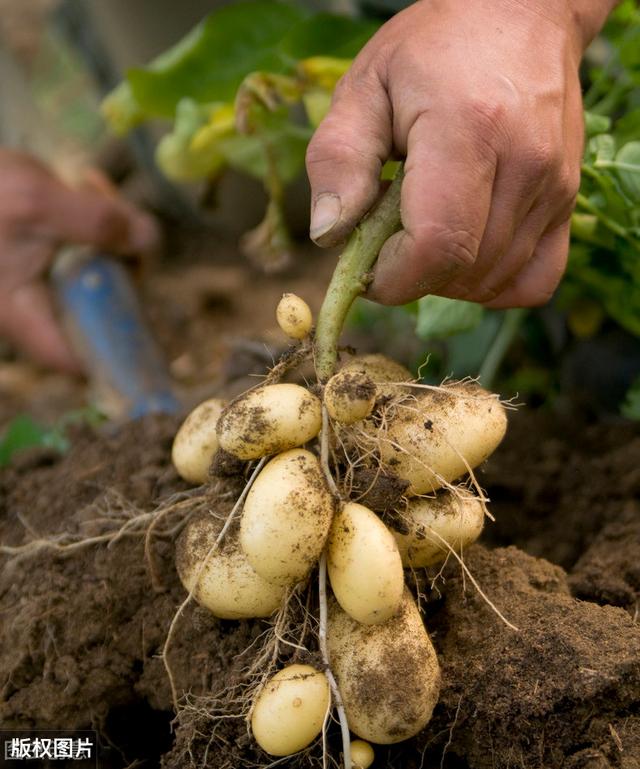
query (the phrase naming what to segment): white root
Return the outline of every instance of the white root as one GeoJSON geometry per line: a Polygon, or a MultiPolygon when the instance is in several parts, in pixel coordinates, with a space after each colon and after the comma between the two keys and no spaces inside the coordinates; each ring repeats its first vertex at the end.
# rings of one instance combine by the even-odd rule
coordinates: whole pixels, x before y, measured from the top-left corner
{"type": "Polygon", "coordinates": [[[344,769],[351,769],[352,764],[351,759],[349,726],[340,691],[336,680],[331,669],[327,643],[327,617],[328,613],[327,598],[327,564],[326,553],[322,553],[319,564],[319,603],[320,623],[318,636],[320,651],[325,668],[325,673],[329,681],[333,700],[339,719],[341,731],[343,748],[343,761],[344,769]]]}
{"type": "Polygon", "coordinates": [[[450,544],[433,529],[429,527],[430,532],[440,543],[459,563],[465,575],[467,576],[481,597],[508,628],[518,633],[520,629],[508,620],[486,594],[482,589],[477,581],[460,556],[450,544]]]}

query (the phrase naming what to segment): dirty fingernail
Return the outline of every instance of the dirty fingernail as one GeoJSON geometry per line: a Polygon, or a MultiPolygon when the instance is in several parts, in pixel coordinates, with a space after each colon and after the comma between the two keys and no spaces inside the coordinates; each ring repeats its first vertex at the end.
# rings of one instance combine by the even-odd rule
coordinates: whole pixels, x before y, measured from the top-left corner
{"type": "Polygon", "coordinates": [[[330,231],[336,224],[340,218],[342,208],[340,199],[337,195],[330,193],[320,194],[315,201],[312,210],[310,228],[310,236],[313,241],[321,237],[330,231]]]}

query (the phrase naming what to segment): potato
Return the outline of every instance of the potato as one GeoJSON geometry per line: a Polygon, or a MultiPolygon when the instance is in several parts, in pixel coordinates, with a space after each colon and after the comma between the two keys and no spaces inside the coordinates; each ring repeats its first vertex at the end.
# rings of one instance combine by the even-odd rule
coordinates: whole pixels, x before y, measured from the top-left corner
{"type": "Polygon", "coordinates": [[[411,373],[407,368],[393,360],[381,354],[369,354],[354,357],[346,362],[342,368],[341,371],[354,370],[360,370],[366,373],[375,383],[392,382],[407,382],[413,379],[411,373]]]}
{"type": "Polygon", "coordinates": [[[402,602],[404,586],[404,576],[401,558],[393,534],[373,512],[362,505],[350,502],[337,514],[331,527],[327,551],[328,571],[332,590],[343,610],[358,622],[369,625],[384,622],[397,612],[402,602]]]}
{"type": "Polygon", "coordinates": [[[324,402],[332,419],[344,424],[351,424],[365,418],[371,414],[375,403],[377,390],[372,380],[364,371],[343,369],[329,379],[324,390],[324,402]]]}
{"type": "Polygon", "coordinates": [[[260,472],[246,498],[240,524],[240,543],[251,565],[261,577],[276,584],[290,585],[306,577],[318,560],[326,541],[335,507],[333,498],[328,490],[320,465],[314,454],[303,449],[294,449],[283,453],[270,460],[260,472]]]}
{"type": "Polygon", "coordinates": [[[213,457],[218,447],[218,440],[216,432],[216,425],[224,406],[224,402],[216,398],[211,398],[198,405],[187,417],[179,429],[174,440],[172,450],[172,461],[179,475],[186,481],[196,484],[202,484],[208,481],[208,471],[213,457]]]}
{"type": "Polygon", "coordinates": [[[381,428],[366,422],[366,428],[378,446],[382,463],[398,476],[410,482],[408,494],[432,493],[446,483],[456,480],[481,463],[496,449],[504,436],[507,423],[505,411],[498,399],[474,383],[454,383],[437,390],[421,390],[415,399],[395,407],[381,428]]]}
{"type": "Polygon", "coordinates": [[[443,562],[450,552],[432,532],[436,533],[449,544],[454,551],[458,552],[475,541],[480,535],[483,529],[485,513],[482,503],[477,497],[461,496],[448,491],[433,498],[424,497],[411,500],[401,519],[408,529],[407,533],[393,532],[405,567],[420,568],[443,562]]]}
{"type": "Polygon", "coordinates": [[[331,665],[342,696],[350,729],[360,738],[378,744],[396,743],[414,736],[428,723],[439,695],[440,670],[436,655],[411,594],[405,589],[400,613],[380,625],[361,625],[351,618],[332,600],[329,607],[327,640],[331,665]]]}
{"type": "Polygon", "coordinates": [[[321,425],[321,403],[319,399],[303,387],[293,384],[273,384],[248,392],[234,401],[223,411],[218,423],[217,431],[220,447],[241,460],[253,459],[287,450],[306,443],[319,433],[321,425]]]}
{"type": "MultiPolygon", "coordinates": [[[[286,590],[266,581],[254,571],[238,544],[237,533],[230,532],[219,549],[211,555],[200,576],[194,596],[196,601],[217,617],[225,619],[268,617],[281,605],[286,590]]],[[[182,583],[187,590],[191,591],[203,560],[211,548],[221,528],[221,522],[207,515],[190,521],[180,536],[176,546],[176,567],[182,583]]]]}
{"type": "Polygon", "coordinates": [[[251,716],[251,726],[254,737],[262,749],[273,756],[287,756],[302,750],[312,743],[320,733],[330,702],[330,690],[328,680],[325,674],[308,665],[292,664],[275,674],[266,684],[257,696],[251,716]]]}
{"type": "Polygon", "coordinates": [[[355,740],[351,742],[350,748],[352,764],[353,769],[368,769],[374,761],[375,755],[372,746],[368,743],[362,740],[355,740]]]}
{"type": "Polygon", "coordinates": [[[276,317],[278,324],[283,332],[288,336],[294,339],[301,340],[308,336],[311,330],[313,322],[312,314],[308,305],[303,299],[296,295],[291,293],[285,293],[278,304],[276,311],[276,317]]]}

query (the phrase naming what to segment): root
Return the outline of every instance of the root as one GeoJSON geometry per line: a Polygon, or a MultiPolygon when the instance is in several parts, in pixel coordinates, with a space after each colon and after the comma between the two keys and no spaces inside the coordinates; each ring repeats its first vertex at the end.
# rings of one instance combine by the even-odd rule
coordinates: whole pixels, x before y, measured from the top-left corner
{"type": "Polygon", "coordinates": [[[352,764],[351,760],[349,726],[340,691],[330,666],[330,659],[327,644],[327,590],[326,586],[327,578],[327,566],[326,553],[322,553],[319,564],[319,591],[320,623],[318,637],[320,650],[325,669],[325,673],[329,681],[332,697],[339,719],[342,737],[344,769],[351,769],[352,764]]]}
{"type": "Polygon", "coordinates": [[[179,711],[178,696],[174,677],[168,659],[168,652],[178,621],[182,614],[193,598],[197,589],[200,578],[209,559],[222,543],[236,515],[240,510],[249,491],[255,480],[268,458],[264,456],[257,464],[245,486],[228,516],[218,536],[202,561],[195,575],[193,586],[184,600],[174,615],[166,637],[161,656],[170,684],[172,699],[176,713],[179,711]]]}
{"type": "Polygon", "coordinates": [[[462,558],[449,543],[434,530],[428,526],[429,531],[436,539],[459,563],[464,573],[469,579],[474,586],[478,593],[487,604],[506,626],[515,632],[519,632],[519,628],[506,619],[506,618],[486,594],[482,589],[477,581],[464,562],[462,558]]]}

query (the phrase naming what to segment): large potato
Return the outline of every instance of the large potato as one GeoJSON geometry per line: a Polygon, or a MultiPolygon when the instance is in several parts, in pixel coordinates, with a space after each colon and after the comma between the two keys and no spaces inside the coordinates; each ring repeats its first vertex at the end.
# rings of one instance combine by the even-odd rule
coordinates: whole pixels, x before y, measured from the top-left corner
{"type": "MultiPolygon", "coordinates": [[[[285,588],[273,585],[262,578],[254,571],[240,547],[237,538],[237,533],[230,532],[220,548],[211,555],[200,575],[194,596],[196,601],[217,617],[225,619],[238,619],[270,616],[282,604],[285,588]]],[[[222,525],[210,516],[203,516],[190,522],[180,536],[176,546],[176,568],[184,586],[189,592],[193,587],[203,560],[213,545],[222,525]]]]}
{"type": "Polygon", "coordinates": [[[174,440],[172,450],[172,461],[177,471],[182,478],[190,483],[199,484],[205,483],[208,479],[208,471],[214,455],[218,448],[218,440],[216,430],[217,421],[224,407],[224,402],[216,398],[211,398],[198,405],[188,416],[179,429],[174,440]]]}
{"type": "Polygon", "coordinates": [[[397,612],[402,601],[404,586],[404,576],[401,558],[393,534],[371,510],[357,503],[347,503],[333,521],[329,537],[327,552],[328,571],[332,590],[342,608],[356,621],[366,624],[375,624],[384,622],[397,612]]]}
{"type": "Polygon", "coordinates": [[[292,664],[275,674],[265,685],[256,699],[251,717],[251,726],[254,737],[263,750],[274,756],[287,756],[304,749],[319,735],[330,703],[330,692],[328,679],[324,673],[308,665],[292,664]]]}
{"type": "Polygon", "coordinates": [[[450,551],[434,533],[447,542],[452,549],[459,553],[479,537],[483,529],[485,513],[482,502],[476,497],[463,496],[447,491],[434,498],[425,497],[412,499],[401,517],[406,529],[405,533],[393,532],[404,566],[417,568],[429,566],[442,562],[446,559],[450,551]]]}
{"type": "Polygon", "coordinates": [[[240,543],[252,566],[264,579],[277,584],[292,584],[306,577],[318,560],[325,544],[334,511],[334,500],[329,492],[319,463],[314,454],[303,449],[294,449],[278,455],[267,463],[258,476],[246,498],[240,524],[240,543]]]}
{"type": "Polygon", "coordinates": [[[344,365],[341,370],[359,370],[365,372],[375,383],[398,382],[410,382],[413,378],[411,373],[407,368],[393,360],[381,354],[367,354],[354,357],[348,360],[344,365]]]}
{"type": "Polygon", "coordinates": [[[274,384],[250,391],[232,402],[223,412],[218,422],[217,432],[220,446],[229,453],[242,460],[249,460],[284,451],[306,443],[319,433],[321,425],[321,401],[304,387],[293,384],[274,384]]]}
{"type": "Polygon", "coordinates": [[[347,615],[334,600],[330,602],[328,622],[328,645],[331,667],[335,675],[343,700],[350,729],[362,739],[379,744],[389,744],[399,742],[414,736],[428,723],[439,695],[440,669],[434,650],[414,601],[409,592],[405,589],[400,613],[381,625],[362,625],[347,615]]]}
{"type": "Polygon", "coordinates": [[[474,383],[455,383],[436,390],[421,390],[415,398],[395,407],[380,427],[367,423],[367,429],[378,446],[381,460],[393,473],[410,482],[408,494],[431,493],[449,482],[456,480],[481,463],[496,449],[504,436],[507,424],[505,410],[497,398],[474,383]]]}

